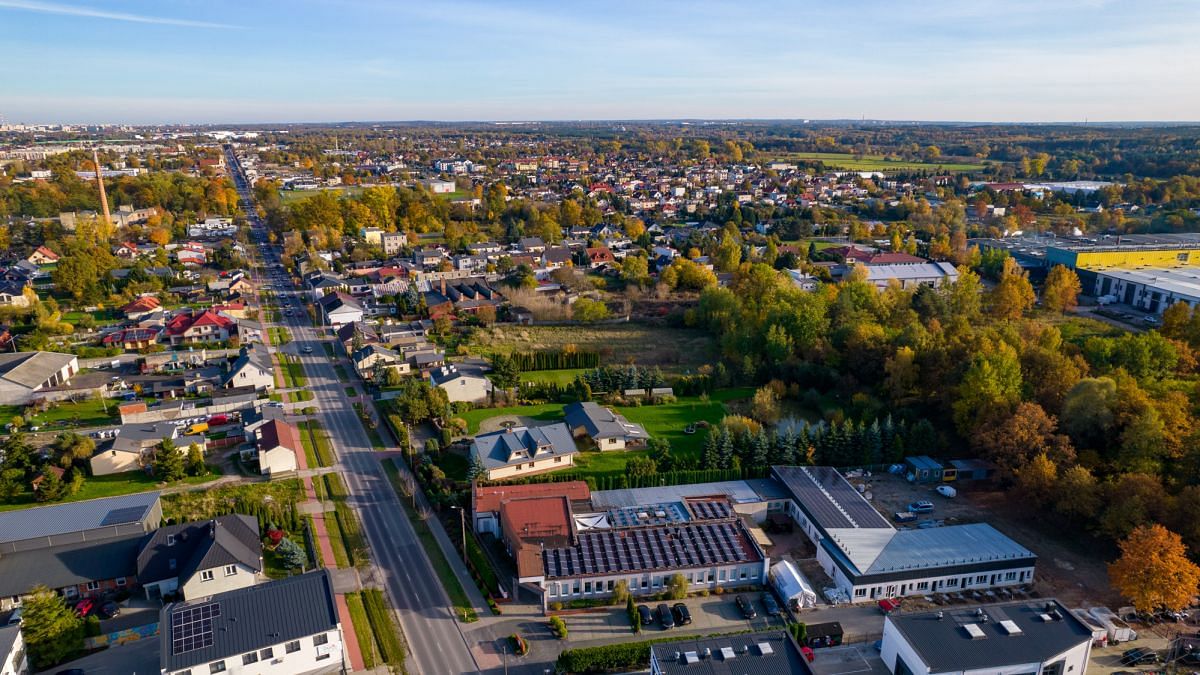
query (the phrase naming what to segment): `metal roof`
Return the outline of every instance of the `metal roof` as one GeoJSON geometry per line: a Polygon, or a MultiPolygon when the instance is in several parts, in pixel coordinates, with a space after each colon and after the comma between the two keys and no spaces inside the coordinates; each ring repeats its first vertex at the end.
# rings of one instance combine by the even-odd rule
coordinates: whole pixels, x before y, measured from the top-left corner
{"type": "Polygon", "coordinates": [[[612,409],[601,406],[597,403],[588,401],[569,404],[563,408],[564,417],[572,429],[580,427],[584,428],[588,435],[593,438],[611,438],[644,439],[649,438],[648,432],[639,424],[629,422],[625,417],[616,413],[612,409]]]}
{"type": "Polygon", "coordinates": [[[7,380],[30,389],[36,388],[44,384],[56,374],[76,360],[75,355],[53,352],[24,352],[0,354],[0,378],[7,380]]]}
{"type": "Polygon", "coordinates": [[[148,517],[159,498],[159,492],[146,492],[128,495],[75,502],[0,513],[0,543],[79,532],[104,527],[112,512],[119,510],[127,522],[136,522],[148,517]],[[134,507],[140,508],[140,515],[134,516],[134,507]]]}
{"type": "Polygon", "coordinates": [[[132,580],[137,572],[136,557],[146,535],[138,533],[113,538],[10,553],[0,556],[0,596],[14,596],[27,593],[40,583],[55,589],[86,583],[125,577],[132,580]]]}
{"type": "Polygon", "coordinates": [[[801,508],[816,525],[823,530],[859,528],[875,528],[893,530],[889,522],[833,467],[801,466],[775,466],[772,473],[785,485],[801,508]]]}
{"type": "Polygon", "coordinates": [[[579,532],[575,546],[544,549],[543,556],[545,576],[549,579],[590,575],[597,575],[741,563],[761,560],[759,553],[750,541],[740,520],[709,522],[629,529],[592,530],[579,532]]]}
{"type": "Polygon", "coordinates": [[[168,604],[161,611],[160,627],[161,663],[163,671],[177,671],[317,634],[336,630],[339,622],[329,571],[321,570],[185,602],[168,604]],[[182,633],[186,631],[212,637],[195,644],[208,645],[188,650],[182,646],[182,633]]]}
{"type": "Polygon", "coordinates": [[[789,496],[776,481],[768,479],[756,479],[751,481],[741,480],[654,487],[619,489],[592,492],[592,503],[596,509],[605,509],[629,507],[658,502],[680,501],[688,498],[717,495],[724,495],[735,504],[757,503],[771,498],[784,499],[789,496]]]}
{"type": "Polygon", "coordinates": [[[863,575],[880,574],[913,570],[931,570],[944,567],[1008,561],[1033,561],[1037,556],[988,524],[978,523],[923,529],[910,529],[886,531],[881,529],[835,529],[827,531],[828,537],[822,545],[833,546],[863,575]]]}
{"type": "Polygon", "coordinates": [[[471,452],[478,454],[486,468],[491,469],[538,460],[557,455],[562,456],[574,454],[578,452],[567,425],[561,423],[535,427],[520,427],[476,436],[471,452]]]}
{"type": "MultiPolygon", "coordinates": [[[[1093,634],[1061,603],[1054,599],[1003,603],[984,607],[944,610],[940,619],[937,612],[888,615],[886,621],[894,626],[931,672],[957,672],[984,669],[1001,669],[1007,666],[1045,661],[1090,640],[1093,634]],[[1012,633],[1005,622],[1010,622],[1020,630],[1012,633]],[[969,632],[968,625],[974,625],[979,630],[969,632]]],[[[909,664],[915,670],[920,669],[920,664],[909,664]]]]}
{"type": "Polygon", "coordinates": [[[695,673],[717,675],[811,675],[812,671],[794,641],[781,630],[710,638],[696,638],[651,644],[652,672],[661,675],[690,675],[695,673]]]}

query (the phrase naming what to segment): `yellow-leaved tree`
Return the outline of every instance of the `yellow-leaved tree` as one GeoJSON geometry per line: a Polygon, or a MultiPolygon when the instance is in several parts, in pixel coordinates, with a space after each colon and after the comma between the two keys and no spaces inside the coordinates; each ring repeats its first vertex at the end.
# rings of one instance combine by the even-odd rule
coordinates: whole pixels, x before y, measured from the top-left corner
{"type": "Polygon", "coordinates": [[[1200,567],[1191,562],[1180,536],[1157,524],[1138,526],[1120,544],[1121,556],[1109,566],[1109,575],[1114,587],[1132,602],[1138,611],[1177,610],[1189,605],[1200,584],[1200,567]]]}

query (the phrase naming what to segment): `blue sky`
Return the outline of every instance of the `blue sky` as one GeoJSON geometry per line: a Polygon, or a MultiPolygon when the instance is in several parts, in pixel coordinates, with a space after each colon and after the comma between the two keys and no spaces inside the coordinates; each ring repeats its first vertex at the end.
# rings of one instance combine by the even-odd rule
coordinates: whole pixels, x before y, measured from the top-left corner
{"type": "Polygon", "coordinates": [[[240,0],[0,0],[0,34],[5,48],[0,63],[0,115],[10,122],[204,122],[714,118],[849,118],[1008,121],[1195,120],[1200,116],[1200,3],[1195,0],[797,0],[786,2],[691,0],[524,1],[442,0],[240,0]]]}

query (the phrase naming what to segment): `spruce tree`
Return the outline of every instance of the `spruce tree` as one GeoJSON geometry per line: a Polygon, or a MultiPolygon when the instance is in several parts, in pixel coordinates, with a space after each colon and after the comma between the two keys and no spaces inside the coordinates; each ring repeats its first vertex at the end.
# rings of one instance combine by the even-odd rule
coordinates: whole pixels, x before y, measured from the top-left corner
{"type": "Polygon", "coordinates": [[[154,458],[154,472],[159,479],[165,482],[174,482],[182,479],[186,474],[184,456],[180,453],[171,439],[164,438],[160,444],[154,458]]]}
{"type": "Polygon", "coordinates": [[[703,451],[703,468],[708,469],[714,469],[719,467],[720,463],[720,442],[717,437],[717,433],[714,429],[710,429],[706,438],[703,451]]]}
{"type": "Polygon", "coordinates": [[[732,435],[728,430],[722,430],[719,456],[719,464],[718,468],[727,469],[733,467],[734,449],[734,445],[732,435]]]}

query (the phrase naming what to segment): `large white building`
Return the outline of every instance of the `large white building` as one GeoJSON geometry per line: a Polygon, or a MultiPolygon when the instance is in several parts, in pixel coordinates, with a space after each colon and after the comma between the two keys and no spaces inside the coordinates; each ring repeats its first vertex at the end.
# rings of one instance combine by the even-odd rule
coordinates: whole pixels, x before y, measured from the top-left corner
{"type": "Polygon", "coordinates": [[[79,371],[77,356],[70,354],[38,351],[0,354],[0,405],[23,405],[35,398],[38,391],[65,384],[79,371]]]}
{"type": "Polygon", "coordinates": [[[168,604],[162,610],[160,621],[161,675],[208,675],[212,673],[229,673],[233,675],[293,675],[341,672],[344,667],[344,641],[329,572],[322,570],[185,602],[168,604]]]}
{"type": "Polygon", "coordinates": [[[1086,672],[1092,641],[1092,632],[1057,600],[1035,600],[932,612],[891,614],[885,620],[880,657],[893,675],[1082,675],[1086,672]]]}
{"type": "Polygon", "coordinates": [[[775,466],[771,474],[792,494],[788,512],[817,548],[817,560],[847,601],[860,602],[896,597],[1030,584],[1034,576],[1036,555],[985,523],[897,530],[839,473],[831,467],[775,466]]]}
{"type": "Polygon", "coordinates": [[[1194,308],[1200,304],[1200,267],[1179,267],[1177,268],[1111,269],[1095,270],[1095,286],[1091,293],[1098,297],[1108,297],[1148,312],[1160,314],[1177,302],[1183,302],[1194,308]]]}

